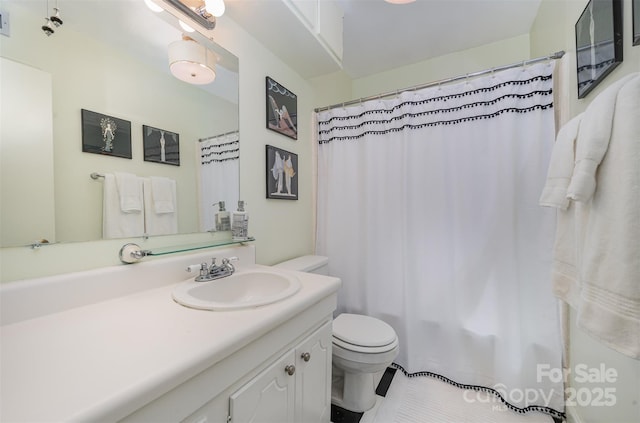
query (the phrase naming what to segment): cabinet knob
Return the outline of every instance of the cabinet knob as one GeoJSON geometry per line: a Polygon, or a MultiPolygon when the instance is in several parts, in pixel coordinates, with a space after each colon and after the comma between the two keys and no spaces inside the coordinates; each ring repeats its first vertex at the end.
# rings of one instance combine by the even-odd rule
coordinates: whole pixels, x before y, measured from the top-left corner
{"type": "Polygon", "coordinates": [[[310,361],[311,355],[309,352],[305,352],[301,354],[301,358],[306,362],[310,361]]]}
{"type": "Polygon", "coordinates": [[[294,365],[288,365],[285,367],[285,371],[289,376],[294,375],[295,371],[296,370],[294,365]]]}

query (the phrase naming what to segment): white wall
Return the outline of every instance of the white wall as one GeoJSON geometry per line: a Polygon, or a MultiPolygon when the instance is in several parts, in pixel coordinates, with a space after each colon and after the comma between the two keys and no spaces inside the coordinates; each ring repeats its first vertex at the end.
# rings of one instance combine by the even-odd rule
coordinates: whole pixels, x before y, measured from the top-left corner
{"type": "Polygon", "coordinates": [[[311,82],[316,92],[316,98],[315,107],[319,108],[348,101],[403,89],[452,77],[459,76],[507,64],[519,62],[530,58],[529,50],[530,42],[528,34],[449,54],[366,77],[352,80],[342,71],[312,79],[311,82]]]}
{"type": "MultiPolygon", "coordinates": [[[[575,312],[571,311],[569,328],[569,369],[573,369],[573,375],[569,377],[568,394],[581,394],[584,400],[574,400],[567,408],[569,423],[635,423],[640,421],[640,361],[632,359],[606,347],[580,329],[575,324],[575,312]],[[576,366],[584,366],[589,369],[599,369],[601,364],[616,371],[617,377],[615,382],[602,384],[586,382],[580,383],[576,382],[575,373],[576,366]],[[596,406],[585,400],[590,395],[595,398],[599,388],[614,388],[615,394],[616,406],[596,406]]],[[[565,50],[567,53],[561,64],[562,90],[559,97],[565,101],[562,107],[565,112],[565,120],[582,112],[599,93],[613,82],[630,73],[640,71],[640,46],[632,46],[632,0],[624,0],[623,9],[624,18],[623,51],[623,62],[597,87],[583,99],[577,99],[574,26],[588,1],[584,0],[559,1],[555,0],[543,0],[538,15],[531,32],[531,52],[533,56],[545,54],[550,50],[565,50]]]]}
{"type": "Polygon", "coordinates": [[[256,239],[256,261],[261,264],[270,265],[296,256],[313,253],[313,218],[312,153],[311,118],[314,95],[311,85],[229,18],[223,16],[218,22],[215,41],[240,58],[240,118],[241,160],[240,191],[250,217],[249,222],[249,231],[256,239]],[[270,145],[298,154],[299,196],[298,201],[266,199],[266,168],[265,145],[270,145]],[[298,121],[298,139],[294,140],[266,128],[265,76],[271,77],[297,95],[298,121]]]}
{"type": "Polygon", "coordinates": [[[383,92],[392,92],[396,90],[483,70],[502,65],[519,62],[530,58],[529,49],[529,35],[522,35],[482,46],[453,53],[367,77],[354,80],[353,93],[356,98],[371,96],[383,92]]]}

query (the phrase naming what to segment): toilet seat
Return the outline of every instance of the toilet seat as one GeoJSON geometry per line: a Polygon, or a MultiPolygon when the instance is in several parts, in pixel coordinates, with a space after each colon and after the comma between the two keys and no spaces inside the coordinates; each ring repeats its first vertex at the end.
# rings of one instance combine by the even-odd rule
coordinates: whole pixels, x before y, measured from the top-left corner
{"type": "Polygon", "coordinates": [[[344,313],[335,318],[333,322],[333,343],[347,350],[358,352],[371,354],[388,352],[398,347],[398,340],[395,332],[391,326],[381,320],[368,316],[344,313]]]}

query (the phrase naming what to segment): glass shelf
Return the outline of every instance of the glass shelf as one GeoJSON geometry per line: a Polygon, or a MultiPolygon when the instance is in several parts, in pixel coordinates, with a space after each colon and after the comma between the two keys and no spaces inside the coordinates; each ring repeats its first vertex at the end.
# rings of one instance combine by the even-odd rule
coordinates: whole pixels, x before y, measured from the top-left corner
{"type": "Polygon", "coordinates": [[[250,237],[244,240],[239,240],[227,239],[204,243],[186,245],[182,246],[164,247],[158,248],[148,252],[146,255],[151,256],[156,256],[193,251],[201,249],[211,248],[223,246],[236,245],[243,244],[249,242],[255,241],[255,237],[250,237]]]}

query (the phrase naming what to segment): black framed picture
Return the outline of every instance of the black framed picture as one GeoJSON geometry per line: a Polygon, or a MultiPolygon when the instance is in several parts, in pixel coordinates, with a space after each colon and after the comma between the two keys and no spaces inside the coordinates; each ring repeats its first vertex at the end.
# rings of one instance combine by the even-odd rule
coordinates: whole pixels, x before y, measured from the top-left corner
{"type": "Polygon", "coordinates": [[[633,40],[632,42],[634,46],[640,45],[640,0],[633,0],[632,5],[633,29],[633,40]]]}
{"type": "Polygon", "coordinates": [[[577,65],[577,78],[578,98],[583,98],[592,90],[615,68],[623,61],[622,6],[622,0],[590,0],[582,13],[575,26],[577,65]]]}
{"type": "Polygon", "coordinates": [[[82,139],[82,151],[86,152],[125,158],[132,159],[131,142],[131,123],[128,121],[92,111],[81,109],[82,139]]]}
{"type": "Polygon", "coordinates": [[[298,158],[296,154],[266,144],[266,198],[273,199],[279,199],[298,200],[298,158]]]}
{"type": "Polygon", "coordinates": [[[266,78],[266,124],[267,128],[297,140],[297,96],[286,88],[268,76],[266,78]]]}
{"type": "Polygon", "coordinates": [[[143,125],[143,137],[144,161],[154,162],[180,166],[179,134],[165,130],[145,125],[143,125]]]}

